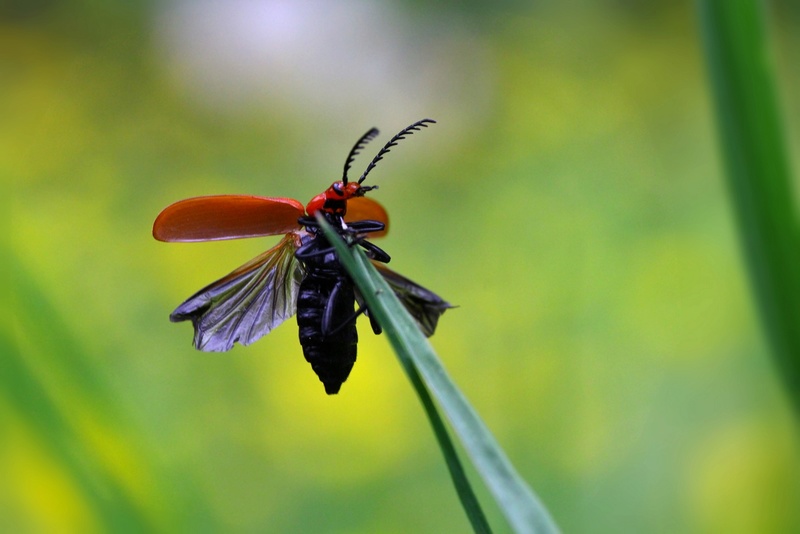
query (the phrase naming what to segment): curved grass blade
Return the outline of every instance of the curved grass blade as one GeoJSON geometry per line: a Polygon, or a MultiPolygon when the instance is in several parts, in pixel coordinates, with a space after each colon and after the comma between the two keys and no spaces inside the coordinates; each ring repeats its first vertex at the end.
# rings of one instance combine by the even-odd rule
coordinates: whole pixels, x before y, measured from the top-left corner
{"type": "MultiPolygon", "coordinates": [[[[31,362],[37,349],[50,355],[55,367],[73,355],[76,367],[85,363],[70,351],[76,348],[62,329],[43,296],[37,292],[13,254],[4,255],[4,265],[10,273],[14,314],[10,325],[4,324],[0,331],[0,403],[9,408],[31,433],[42,447],[69,476],[100,524],[110,532],[152,531],[156,525],[144,508],[131,494],[129,489],[98,453],[96,449],[75,424],[76,416],[70,411],[85,410],[86,403],[66,406],[52,395],[46,382],[40,378],[31,362]],[[36,319],[45,325],[46,333],[37,332],[31,313],[37,314],[36,319]],[[24,349],[19,339],[29,338],[24,349]]],[[[91,404],[92,412],[83,412],[80,416],[88,419],[97,417],[109,428],[115,428],[104,419],[113,401],[98,395],[100,388],[92,389],[100,382],[91,382],[91,376],[86,382],[87,397],[98,402],[91,404]],[[100,406],[95,413],[95,404],[100,406]]]]}
{"type": "Polygon", "coordinates": [[[476,533],[483,534],[491,534],[491,529],[470,484],[445,425],[426,386],[413,363],[401,358],[401,362],[410,380],[418,395],[428,417],[439,445],[442,450],[447,466],[463,507],[476,533]]]}
{"type": "MultiPolygon", "coordinates": [[[[216,530],[218,523],[205,497],[178,473],[160,467],[141,444],[141,437],[127,424],[128,418],[114,392],[91,365],[85,349],[20,260],[0,235],[0,250],[4,253],[0,266],[0,279],[7,280],[10,293],[5,319],[0,329],[0,404],[19,421],[41,449],[53,462],[53,468],[63,472],[71,483],[75,498],[86,502],[87,512],[103,532],[142,532],[216,530]],[[138,481],[149,486],[144,497],[123,473],[135,469],[139,470],[138,481]],[[125,443],[128,453],[110,458],[106,452],[117,443],[125,443]],[[54,383],[70,383],[70,396],[58,395],[53,391],[54,383]],[[104,429],[103,446],[86,432],[86,428],[104,429]],[[117,458],[125,458],[125,465],[117,463],[117,458]],[[48,371],[43,373],[43,360],[48,371]]],[[[19,481],[5,476],[3,482],[13,492],[19,481]]],[[[47,513],[48,500],[44,498],[40,513],[47,513]]],[[[37,474],[37,484],[49,480],[37,474]]]]}
{"type": "Polygon", "coordinates": [[[450,471],[463,505],[476,531],[488,530],[488,525],[456,455],[436,408],[427,392],[428,388],[444,411],[452,427],[480,475],[515,532],[522,533],[550,533],[559,531],[550,515],[531,489],[516,471],[488,429],[460,391],[451,380],[429,343],[395,295],[359,247],[348,247],[322,217],[317,217],[326,235],[336,249],[340,262],[350,275],[364,297],[371,313],[378,321],[389,339],[418,394],[439,440],[450,445],[442,446],[450,471]],[[473,520],[473,516],[480,516],[485,527],[473,520]],[[442,425],[441,432],[436,425],[442,425]]]}
{"type": "Polygon", "coordinates": [[[800,413],[800,329],[796,323],[800,313],[800,235],[789,161],[775,86],[771,51],[768,46],[768,34],[763,3],[752,0],[699,0],[702,33],[715,105],[722,152],[734,210],[736,215],[751,281],[763,324],[778,366],[796,408],[800,413]]]}

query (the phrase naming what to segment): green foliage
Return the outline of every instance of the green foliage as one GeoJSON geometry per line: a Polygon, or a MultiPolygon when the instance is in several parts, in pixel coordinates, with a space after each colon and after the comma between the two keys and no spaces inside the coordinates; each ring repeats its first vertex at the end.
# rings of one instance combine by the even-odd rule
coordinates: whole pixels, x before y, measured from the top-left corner
{"type": "MultiPolygon", "coordinates": [[[[696,12],[690,3],[530,2],[460,19],[457,11],[391,11],[392,17],[375,20],[387,3],[374,3],[358,16],[331,16],[341,3],[290,21],[318,20],[335,38],[303,31],[299,56],[283,46],[292,26],[252,42],[278,44],[274,58],[240,53],[223,66],[205,68],[204,84],[186,74],[201,65],[177,57],[169,27],[192,20],[169,16],[174,6],[223,6],[223,2],[119,3],[40,1],[0,21],[0,271],[8,289],[1,301],[0,456],[0,530],[17,532],[106,531],[124,523],[160,531],[341,532],[448,532],[469,529],[414,395],[385,338],[360,325],[359,359],[337,399],[327,397],[303,358],[292,320],[255,344],[220,355],[194,351],[190,325],[169,323],[168,313],[190,294],[272,246],[270,239],[183,245],[156,243],[149,234],[154,217],[167,204],[189,196],[224,193],[311,198],[337,178],[351,141],[374,124],[387,133],[429,114],[440,122],[392,153],[371,176],[380,189],[369,194],[391,213],[391,232],[381,244],[393,257],[392,267],[460,306],[443,317],[432,342],[460,386],[565,532],[799,532],[800,458],[795,418],[761,332],[761,308],[752,304],[725,180],[720,170],[696,12]],[[305,60],[337,50],[339,60],[309,71],[305,60]],[[266,82],[259,92],[244,94],[243,84],[261,74],[266,82]],[[306,91],[278,90],[301,81],[306,91]]],[[[783,95],[786,150],[794,162],[800,154],[800,35],[797,10],[785,1],[770,3],[769,36],[777,84],[783,95]]],[[[234,31],[200,33],[198,61],[237,51],[234,31]]],[[[506,524],[486,487],[474,487],[489,522],[501,533],[506,524]]],[[[252,29],[262,18],[238,19],[252,29]]],[[[268,5],[235,1],[224,6],[268,5]]]]}
{"type": "Polygon", "coordinates": [[[785,128],[778,104],[770,37],[761,2],[753,0],[726,1],[700,0],[702,27],[729,186],[752,282],[761,312],[762,323],[769,336],[780,371],[796,409],[800,411],[800,274],[800,226],[784,133],[785,128]]]}

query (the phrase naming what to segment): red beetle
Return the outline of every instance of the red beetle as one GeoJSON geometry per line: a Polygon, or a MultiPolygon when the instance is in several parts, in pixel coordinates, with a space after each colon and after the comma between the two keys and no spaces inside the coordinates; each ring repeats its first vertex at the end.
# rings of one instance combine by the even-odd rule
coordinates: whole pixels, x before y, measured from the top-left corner
{"type": "MultiPolygon", "coordinates": [[[[191,198],[174,203],[163,210],[154,221],[153,234],[157,240],[169,242],[209,241],[285,234],[283,239],[275,246],[189,298],[169,316],[172,322],[191,320],[194,326],[194,346],[202,351],[228,351],[237,342],[247,346],[296,313],[304,355],[320,378],[329,394],[336,393],[348,375],[356,359],[357,336],[354,319],[361,313],[369,311],[320,229],[314,216],[321,212],[340,234],[364,249],[426,335],[432,335],[441,314],[452,306],[435,294],[385,267],[389,255],[365,239],[385,235],[389,217],[382,206],[363,195],[378,187],[362,185],[368,174],[400,139],[436,121],[423,119],[402,130],[381,149],[357,181],[349,182],[347,175],[354,158],[379,133],[374,127],[365,133],[352,148],[345,163],[342,180],[335,182],[324,192],[314,197],[305,207],[295,199],[238,195],[223,195],[191,198]]],[[[374,333],[380,333],[380,326],[370,317],[374,333]]]]}

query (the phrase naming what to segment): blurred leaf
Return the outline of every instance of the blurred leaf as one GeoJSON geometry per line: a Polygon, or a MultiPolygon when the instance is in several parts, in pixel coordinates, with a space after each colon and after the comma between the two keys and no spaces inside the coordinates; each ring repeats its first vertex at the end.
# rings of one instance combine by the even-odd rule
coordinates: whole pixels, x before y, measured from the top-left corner
{"type": "Polygon", "coordinates": [[[709,66],[725,165],[729,184],[757,302],[779,367],[796,408],[800,409],[800,242],[784,129],[776,96],[771,52],[768,45],[768,32],[761,3],[753,0],[701,0],[699,4],[706,55],[709,66]]]}
{"type": "MultiPolygon", "coordinates": [[[[46,385],[41,382],[29,364],[25,353],[4,329],[0,334],[0,352],[3,356],[0,360],[0,393],[11,408],[21,416],[31,428],[45,447],[71,475],[80,491],[107,530],[120,532],[149,530],[152,526],[139,504],[134,502],[123,486],[93,452],[90,445],[84,441],[71,421],[76,415],[66,413],[70,408],[59,404],[49,393],[46,385]]],[[[10,260],[7,255],[3,261],[10,260]]],[[[16,327],[21,328],[17,322],[16,327]]]]}
{"type": "MultiPolygon", "coordinates": [[[[111,532],[138,532],[187,524],[187,518],[169,511],[181,507],[194,511],[188,525],[214,525],[201,496],[191,489],[174,494],[163,487],[165,473],[158,471],[152,459],[141,451],[112,391],[108,388],[56,311],[10,250],[6,248],[3,255],[4,277],[9,279],[12,289],[10,307],[15,313],[0,334],[0,396],[30,429],[44,450],[51,454],[69,475],[97,521],[111,532]]],[[[171,489],[181,486],[178,479],[171,489]]]]}

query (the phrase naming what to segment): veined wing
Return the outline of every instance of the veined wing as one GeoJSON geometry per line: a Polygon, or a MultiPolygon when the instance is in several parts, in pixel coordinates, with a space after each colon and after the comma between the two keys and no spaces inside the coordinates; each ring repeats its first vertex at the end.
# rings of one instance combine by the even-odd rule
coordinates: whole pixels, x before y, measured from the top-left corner
{"type": "Polygon", "coordinates": [[[199,351],[229,351],[235,342],[247,345],[264,336],[296,312],[297,293],[302,275],[302,267],[293,254],[300,244],[300,234],[292,232],[288,234],[274,247],[217,281],[200,290],[177,308],[169,317],[172,322],[191,320],[195,330],[194,345],[199,351]]]}
{"type": "Polygon", "coordinates": [[[440,316],[448,309],[455,307],[434,293],[386,267],[384,264],[372,261],[373,264],[390,286],[406,309],[415,320],[426,337],[430,337],[434,333],[440,316]]]}

